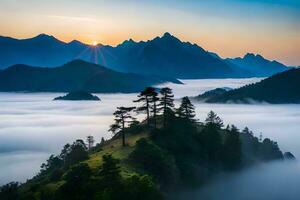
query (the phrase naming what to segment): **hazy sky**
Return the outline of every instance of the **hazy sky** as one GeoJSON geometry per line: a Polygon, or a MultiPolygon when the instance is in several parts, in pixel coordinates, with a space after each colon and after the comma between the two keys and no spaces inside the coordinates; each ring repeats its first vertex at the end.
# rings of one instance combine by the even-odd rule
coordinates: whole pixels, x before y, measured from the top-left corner
{"type": "Polygon", "coordinates": [[[64,41],[69,41],[76,39],[88,43],[98,42],[104,44],[116,45],[126,39],[131,38],[137,41],[151,39],[168,31],[183,40],[198,44],[209,51],[213,51],[224,57],[232,57],[241,56],[247,52],[259,53],[270,59],[276,59],[286,64],[293,65],[300,65],[300,0],[190,0],[50,0],[0,0],[0,35],[22,38],[32,37],[40,33],[50,34],[64,41]]]}

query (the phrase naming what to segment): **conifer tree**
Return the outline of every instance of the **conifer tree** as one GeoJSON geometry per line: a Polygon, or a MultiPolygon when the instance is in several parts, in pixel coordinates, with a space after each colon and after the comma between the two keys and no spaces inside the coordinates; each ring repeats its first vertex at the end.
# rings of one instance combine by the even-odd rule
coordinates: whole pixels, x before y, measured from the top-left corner
{"type": "Polygon", "coordinates": [[[187,96],[182,98],[181,104],[177,111],[178,117],[187,119],[193,121],[194,121],[195,113],[195,108],[193,104],[192,104],[190,100],[187,96]]]}
{"type": "Polygon", "coordinates": [[[224,127],[223,126],[223,122],[221,118],[215,113],[212,111],[210,111],[207,116],[206,121],[205,119],[205,124],[209,126],[214,126],[218,128],[224,127]]]}
{"type": "Polygon", "coordinates": [[[88,146],[88,150],[92,150],[90,149],[92,148],[95,141],[93,136],[91,135],[87,136],[87,139],[86,139],[88,146]]]}
{"type": "Polygon", "coordinates": [[[134,107],[117,107],[117,109],[114,113],[113,115],[115,116],[115,124],[111,125],[111,128],[108,130],[111,131],[115,134],[118,130],[121,130],[122,136],[122,145],[125,146],[125,129],[127,124],[131,125],[130,124],[134,121],[135,121],[135,118],[131,116],[131,112],[136,108],[134,107]]]}
{"type": "Polygon", "coordinates": [[[162,110],[163,114],[163,127],[167,126],[166,125],[166,122],[167,116],[173,113],[174,105],[174,96],[171,89],[167,87],[163,87],[165,88],[161,88],[160,93],[161,96],[159,106],[159,110],[162,110]]]}
{"type": "Polygon", "coordinates": [[[150,100],[151,104],[151,106],[150,106],[152,110],[153,116],[154,128],[157,128],[157,115],[159,111],[157,103],[159,99],[158,97],[158,93],[155,91],[153,92],[152,92],[150,100]]]}
{"type": "MultiPolygon", "coordinates": [[[[212,111],[210,111],[205,121],[205,125],[203,130],[202,131],[204,137],[206,142],[205,143],[205,150],[207,153],[208,159],[213,162],[218,162],[220,159],[220,155],[222,151],[222,138],[220,134],[220,130],[223,125],[223,123],[221,119],[212,111]]],[[[228,131],[231,128],[227,127],[228,131]]]]}
{"type": "Polygon", "coordinates": [[[103,163],[100,169],[99,174],[102,179],[103,183],[111,187],[113,187],[121,181],[120,169],[119,164],[119,160],[116,159],[111,156],[113,155],[108,154],[102,156],[103,162],[103,163]]]}
{"type": "Polygon", "coordinates": [[[105,144],[105,140],[104,137],[101,137],[100,145],[104,145],[105,144]]]}
{"type": "Polygon", "coordinates": [[[151,87],[147,87],[138,95],[138,99],[133,102],[141,103],[140,102],[143,104],[139,107],[138,106],[136,110],[139,114],[139,112],[145,112],[147,116],[147,125],[150,126],[150,109],[152,98],[155,92],[155,88],[151,87]]]}
{"type": "Polygon", "coordinates": [[[237,128],[233,125],[232,125],[230,129],[231,130],[228,130],[225,138],[223,150],[223,158],[225,166],[228,169],[234,169],[239,167],[241,162],[242,153],[241,146],[241,142],[239,136],[239,132],[237,128]]]}

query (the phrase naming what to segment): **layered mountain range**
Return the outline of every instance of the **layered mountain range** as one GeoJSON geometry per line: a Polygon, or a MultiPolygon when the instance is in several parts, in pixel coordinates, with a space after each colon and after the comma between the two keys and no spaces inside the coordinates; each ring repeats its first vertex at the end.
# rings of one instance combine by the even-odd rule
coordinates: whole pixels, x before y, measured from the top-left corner
{"type": "Polygon", "coordinates": [[[188,42],[183,42],[169,33],[165,33],[163,36],[155,38],[151,40],[136,42],[131,39],[125,41],[115,47],[104,45],[91,46],[75,40],[71,42],[67,43],[61,41],[52,36],[42,34],[30,39],[17,39],[6,37],[0,37],[0,70],[16,64],[23,64],[33,66],[55,67],[62,65],[75,59],[81,59],[90,62],[99,64],[111,69],[122,72],[165,76],[184,79],[191,78],[231,78],[244,77],[267,76],[290,69],[288,67],[276,61],[270,61],[259,55],[247,54],[243,58],[227,59],[220,58],[217,54],[209,52],[205,50],[196,44],[192,44],[188,42]]]}
{"type": "Polygon", "coordinates": [[[176,79],[156,76],[141,75],[130,73],[123,73],[112,70],[99,65],[94,64],[80,60],[75,60],[63,65],[54,68],[40,67],[34,67],[21,64],[15,65],[0,71],[0,91],[3,92],[21,92],[25,91],[32,92],[59,92],[82,91],[97,93],[134,92],[140,91],[148,86],[167,82],[182,83],[176,79]]]}

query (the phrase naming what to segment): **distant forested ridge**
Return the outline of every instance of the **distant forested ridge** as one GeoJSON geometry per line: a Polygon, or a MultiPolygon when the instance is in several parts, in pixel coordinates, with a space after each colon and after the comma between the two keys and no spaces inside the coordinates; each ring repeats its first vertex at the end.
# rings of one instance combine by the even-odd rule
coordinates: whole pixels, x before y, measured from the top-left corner
{"type": "Polygon", "coordinates": [[[35,67],[24,65],[15,65],[0,71],[0,91],[5,92],[27,91],[28,92],[59,92],[84,91],[94,93],[132,92],[137,92],[148,86],[167,82],[182,83],[176,79],[157,76],[151,76],[117,72],[99,65],[94,64],[79,60],[75,60],[56,68],[35,67]]]}
{"type": "MultiPolygon", "coordinates": [[[[86,138],[86,142],[82,140],[77,140],[71,144],[66,144],[59,155],[53,155],[41,166],[41,170],[35,177],[23,184],[11,183],[0,188],[0,200],[16,199],[45,200],[81,200],[92,199],[119,200],[123,199],[138,200],[142,199],[149,200],[158,200],[168,198],[168,195],[182,189],[206,184],[222,172],[233,172],[259,163],[285,159],[276,142],[261,136],[257,138],[251,130],[245,128],[241,131],[233,125],[225,126],[217,114],[212,111],[208,113],[205,121],[201,122],[195,117],[195,108],[188,97],[182,98],[179,107],[174,106],[174,96],[170,88],[162,88],[159,92],[154,88],[149,87],[139,93],[135,102],[137,106],[131,107],[119,106],[113,114],[115,119],[109,130],[114,136],[109,140],[102,139],[95,145],[94,137],[90,135],[86,138]],[[145,113],[146,118],[138,122],[135,114],[145,113]]],[[[292,153],[286,153],[287,157],[292,158],[292,153]]]]}
{"type": "Polygon", "coordinates": [[[233,90],[213,95],[206,99],[206,102],[215,103],[224,103],[228,102],[235,103],[251,103],[254,101],[272,103],[276,104],[287,103],[300,103],[300,68],[296,68],[288,71],[277,74],[261,81],[253,84],[247,85],[238,89],[233,90]]]}
{"type": "Polygon", "coordinates": [[[71,42],[67,43],[61,41],[52,36],[41,34],[33,38],[19,40],[7,37],[0,37],[0,70],[13,65],[20,64],[35,66],[54,67],[59,66],[76,59],[81,59],[90,62],[97,63],[111,69],[122,72],[129,73],[134,73],[150,75],[160,75],[183,79],[192,78],[223,78],[254,77],[258,76],[266,77],[290,68],[276,61],[269,61],[259,55],[247,54],[242,58],[228,59],[223,59],[216,54],[207,51],[196,44],[182,41],[169,33],[165,33],[162,37],[156,37],[152,40],[136,42],[131,39],[125,41],[115,47],[104,45],[91,46],[75,40],[71,42]]]}

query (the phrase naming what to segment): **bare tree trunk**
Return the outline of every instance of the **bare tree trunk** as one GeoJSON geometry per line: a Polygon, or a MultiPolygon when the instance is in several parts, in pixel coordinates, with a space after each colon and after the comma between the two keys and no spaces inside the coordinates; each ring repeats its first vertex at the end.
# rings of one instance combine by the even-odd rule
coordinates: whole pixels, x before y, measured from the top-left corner
{"type": "Polygon", "coordinates": [[[157,123],[156,118],[157,112],[156,108],[157,110],[156,106],[156,103],[154,101],[154,126],[155,130],[157,127],[157,123]]]}
{"type": "Polygon", "coordinates": [[[150,120],[149,107],[149,101],[147,97],[146,96],[146,100],[147,114],[147,122],[148,128],[150,125],[150,120]]]}
{"type": "Polygon", "coordinates": [[[126,144],[125,143],[125,122],[123,118],[122,123],[122,145],[124,148],[126,144]]]}
{"type": "Polygon", "coordinates": [[[164,97],[164,105],[163,118],[163,126],[165,129],[166,125],[166,111],[167,113],[166,109],[167,111],[166,106],[166,97],[164,97]]]}

